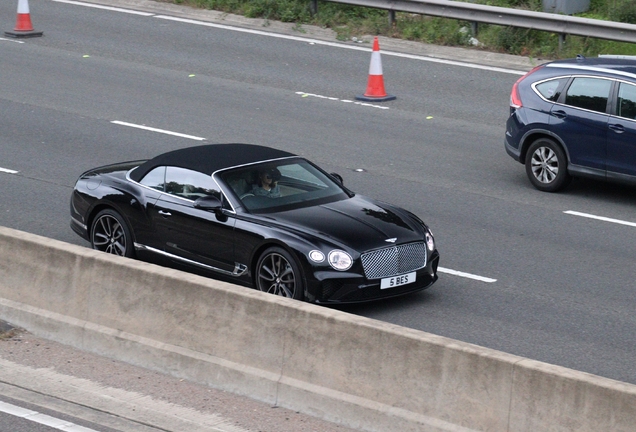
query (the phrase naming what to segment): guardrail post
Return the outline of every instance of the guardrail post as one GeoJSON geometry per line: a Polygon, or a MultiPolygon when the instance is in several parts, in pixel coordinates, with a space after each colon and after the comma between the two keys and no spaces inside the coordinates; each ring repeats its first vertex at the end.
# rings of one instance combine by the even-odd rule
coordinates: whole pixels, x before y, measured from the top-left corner
{"type": "Polygon", "coordinates": [[[473,37],[477,37],[478,33],[478,22],[473,21],[472,23],[471,21],[471,29],[472,35],[473,37]]]}
{"type": "Polygon", "coordinates": [[[558,49],[561,50],[562,50],[563,46],[565,43],[566,38],[567,34],[563,33],[560,33],[559,36],[558,45],[558,49]]]}
{"type": "Polygon", "coordinates": [[[393,10],[389,10],[388,13],[388,20],[389,26],[393,26],[395,22],[396,18],[395,17],[395,11],[393,10]]]}
{"type": "Polygon", "coordinates": [[[310,14],[313,15],[317,14],[318,10],[318,6],[317,1],[319,0],[310,0],[310,14]]]}

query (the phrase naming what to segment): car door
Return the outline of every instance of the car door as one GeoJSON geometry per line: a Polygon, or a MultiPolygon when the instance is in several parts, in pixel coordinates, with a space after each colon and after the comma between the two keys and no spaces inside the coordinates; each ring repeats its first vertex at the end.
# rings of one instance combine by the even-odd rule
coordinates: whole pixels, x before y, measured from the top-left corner
{"type": "Polygon", "coordinates": [[[198,197],[215,196],[222,202],[227,202],[220,191],[218,186],[211,176],[187,169],[168,166],[166,172],[165,191],[154,204],[152,215],[157,237],[163,246],[164,251],[177,261],[221,273],[231,273],[235,270],[234,259],[234,230],[235,218],[232,212],[220,209],[216,211],[195,208],[194,203],[198,197]]]}
{"type": "Polygon", "coordinates": [[[156,228],[152,217],[156,212],[155,205],[160,196],[164,193],[165,187],[165,166],[161,166],[155,168],[146,174],[139,182],[143,187],[143,193],[146,201],[142,204],[145,209],[145,220],[135,224],[134,229],[137,244],[141,247],[153,251],[163,251],[163,245],[157,237],[156,228]]]}
{"type": "Polygon", "coordinates": [[[625,82],[618,82],[613,114],[610,118],[608,124],[607,159],[607,165],[608,177],[615,173],[620,177],[624,175],[636,176],[636,85],[625,82]]]}
{"type": "Polygon", "coordinates": [[[551,108],[550,129],[560,137],[566,146],[571,164],[596,170],[606,171],[606,158],[607,126],[609,117],[608,110],[608,102],[613,80],[596,77],[579,76],[573,78],[567,89],[561,96],[558,103],[551,108]]]}

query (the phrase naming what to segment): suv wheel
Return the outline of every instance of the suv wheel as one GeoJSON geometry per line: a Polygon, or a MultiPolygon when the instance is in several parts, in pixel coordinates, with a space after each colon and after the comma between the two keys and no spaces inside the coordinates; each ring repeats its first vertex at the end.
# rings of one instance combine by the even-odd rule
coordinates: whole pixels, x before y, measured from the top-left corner
{"type": "Polygon", "coordinates": [[[547,192],[555,192],[563,188],[570,182],[571,178],[567,171],[567,160],[564,152],[560,146],[551,139],[541,138],[534,142],[528,149],[525,166],[528,177],[533,186],[539,190],[547,192]]]}

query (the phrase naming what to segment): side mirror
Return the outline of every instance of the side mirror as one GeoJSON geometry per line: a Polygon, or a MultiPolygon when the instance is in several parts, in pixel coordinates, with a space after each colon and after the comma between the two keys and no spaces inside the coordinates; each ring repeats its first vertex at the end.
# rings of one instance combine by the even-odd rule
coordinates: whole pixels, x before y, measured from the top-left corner
{"type": "Polygon", "coordinates": [[[335,179],[342,185],[344,185],[344,181],[342,176],[337,173],[333,172],[329,174],[335,179]]]}
{"type": "Polygon", "coordinates": [[[221,201],[218,197],[212,196],[205,196],[201,197],[194,201],[194,207],[198,209],[205,210],[219,210],[223,207],[221,201]]]}

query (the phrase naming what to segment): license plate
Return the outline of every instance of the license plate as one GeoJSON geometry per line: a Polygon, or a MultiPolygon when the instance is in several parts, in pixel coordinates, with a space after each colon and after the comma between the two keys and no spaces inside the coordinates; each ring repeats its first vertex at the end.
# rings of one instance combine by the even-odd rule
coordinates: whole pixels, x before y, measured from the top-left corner
{"type": "Polygon", "coordinates": [[[380,289],[386,289],[408,284],[412,283],[416,281],[416,272],[412,272],[410,273],[396,276],[388,278],[381,279],[381,284],[380,289]]]}

